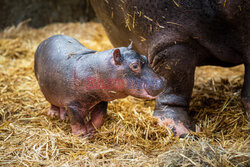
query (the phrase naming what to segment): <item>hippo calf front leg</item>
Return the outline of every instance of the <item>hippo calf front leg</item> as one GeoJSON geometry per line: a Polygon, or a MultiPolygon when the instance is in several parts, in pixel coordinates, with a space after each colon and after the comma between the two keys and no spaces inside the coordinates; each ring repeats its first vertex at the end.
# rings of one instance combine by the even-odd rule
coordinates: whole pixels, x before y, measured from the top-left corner
{"type": "Polygon", "coordinates": [[[179,136],[186,135],[191,130],[195,131],[195,124],[191,120],[188,114],[189,103],[193,87],[194,81],[194,75],[197,59],[196,55],[193,49],[187,44],[183,43],[184,44],[178,44],[162,46],[153,48],[151,53],[149,55],[150,63],[154,70],[160,75],[164,77],[167,81],[167,86],[164,92],[159,95],[156,100],[156,105],[154,113],[155,117],[159,118],[159,124],[165,126],[170,127],[175,135],[179,136]]]}
{"type": "Polygon", "coordinates": [[[91,112],[91,119],[85,126],[85,128],[88,134],[93,132],[97,130],[95,129],[99,129],[102,126],[104,122],[104,118],[107,112],[107,107],[108,103],[106,102],[101,102],[99,103],[95,106],[94,107],[91,112]]]}
{"type": "Polygon", "coordinates": [[[84,108],[80,103],[76,102],[72,102],[71,104],[67,106],[67,110],[69,118],[71,123],[72,133],[76,135],[80,135],[85,136],[87,133],[87,131],[85,127],[86,121],[86,117],[89,112],[89,111],[84,108]]]}
{"type": "Polygon", "coordinates": [[[67,107],[68,109],[68,113],[71,123],[72,133],[76,135],[79,135],[84,136],[91,133],[95,132],[96,129],[100,128],[104,121],[104,118],[106,114],[108,102],[101,102],[97,104],[90,110],[85,110],[83,106],[80,103],[74,102],[67,107]],[[86,121],[86,117],[89,112],[91,112],[91,118],[89,122],[86,121]]]}

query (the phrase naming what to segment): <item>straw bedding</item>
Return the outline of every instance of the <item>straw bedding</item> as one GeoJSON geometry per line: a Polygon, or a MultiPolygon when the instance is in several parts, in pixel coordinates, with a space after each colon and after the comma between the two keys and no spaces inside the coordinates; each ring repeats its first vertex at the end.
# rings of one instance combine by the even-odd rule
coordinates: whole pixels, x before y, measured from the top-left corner
{"type": "Polygon", "coordinates": [[[72,36],[88,47],[99,51],[112,48],[112,47],[100,23],[68,23],[66,24],[52,24],[40,29],[29,28],[24,24],[14,27],[7,28],[0,33],[0,166],[246,166],[250,166],[249,141],[249,126],[240,101],[240,93],[243,82],[243,66],[238,66],[230,69],[215,67],[198,67],[195,76],[195,84],[191,106],[191,110],[195,120],[201,128],[201,133],[197,134],[198,138],[189,137],[184,139],[179,139],[170,135],[169,130],[158,126],[156,120],[152,117],[154,101],[143,100],[130,97],[110,102],[108,108],[108,113],[102,128],[92,137],[81,139],[71,134],[69,120],[64,121],[46,116],[49,105],[41,93],[33,73],[34,53],[39,43],[46,38],[55,34],[63,34],[72,36]]]}

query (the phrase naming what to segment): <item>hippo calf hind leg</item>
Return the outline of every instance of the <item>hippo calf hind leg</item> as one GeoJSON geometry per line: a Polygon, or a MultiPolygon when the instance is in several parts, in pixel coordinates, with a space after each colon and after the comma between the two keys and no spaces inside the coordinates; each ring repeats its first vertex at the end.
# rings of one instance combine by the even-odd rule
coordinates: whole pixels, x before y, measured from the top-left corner
{"type": "Polygon", "coordinates": [[[60,119],[63,120],[65,120],[67,115],[67,113],[64,107],[60,107],[60,112],[59,116],[60,114],[60,119]]]}
{"type": "Polygon", "coordinates": [[[167,86],[164,92],[159,95],[156,100],[156,107],[154,113],[155,117],[159,118],[159,124],[161,125],[170,127],[177,136],[182,136],[186,134],[191,130],[195,131],[195,124],[191,120],[188,114],[189,103],[193,87],[194,81],[194,75],[197,59],[195,51],[187,44],[184,43],[165,47],[162,51],[158,51],[154,56],[154,53],[150,56],[151,64],[155,71],[160,75],[164,77],[167,81],[167,86]]]}
{"type": "Polygon", "coordinates": [[[53,118],[54,118],[59,116],[61,120],[65,120],[67,115],[65,108],[61,107],[58,107],[54,105],[51,105],[51,106],[48,112],[48,115],[52,117],[53,118]]]}
{"type": "Polygon", "coordinates": [[[48,115],[53,118],[59,116],[60,112],[60,108],[54,105],[51,105],[51,106],[48,112],[48,115]]]}

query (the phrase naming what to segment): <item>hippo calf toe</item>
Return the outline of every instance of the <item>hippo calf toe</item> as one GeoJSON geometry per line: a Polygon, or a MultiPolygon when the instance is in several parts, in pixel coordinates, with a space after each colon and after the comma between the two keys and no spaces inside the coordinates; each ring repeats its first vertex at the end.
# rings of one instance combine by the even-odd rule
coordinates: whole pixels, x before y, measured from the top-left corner
{"type": "Polygon", "coordinates": [[[63,121],[68,114],[71,123],[72,133],[84,136],[95,131],[96,129],[100,128],[103,123],[104,118],[106,114],[108,102],[115,99],[124,98],[129,95],[140,98],[149,99],[154,99],[165,87],[165,80],[157,75],[148,65],[147,57],[139,54],[132,49],[132,44],[128,47],[121,47],[99,52],[86,48],[75,39],[64,35],[55,35],[43,41],[38,47],[35,54],[35,75],[38,81],[40,88],[46,99],[52,105],[48,114],[52,116],[59,116],[63,121]],[[86,116],[91,112],[91,120],[87,123],[86,116]]]}

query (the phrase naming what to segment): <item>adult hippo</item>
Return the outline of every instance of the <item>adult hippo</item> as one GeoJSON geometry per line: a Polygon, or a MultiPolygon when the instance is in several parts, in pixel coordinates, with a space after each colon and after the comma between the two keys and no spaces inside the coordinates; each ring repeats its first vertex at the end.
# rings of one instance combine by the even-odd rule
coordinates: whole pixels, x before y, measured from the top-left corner
{"type": "Polygon", "coordinates": [[[114,47],[127,46],[132,40],[134,44],[133,48],[138,52],[147,56],[151,67],[160,75],[164,77],[167,81],[167,85],[166,90],[157,97],[154,116],[159,118],[159,124],[171,127],[178,136],[188,133],[190,129],[194,130],[195,126],[187,112],[194,82],[194,74],[196,66],[207,65],[217,65],[227,67],[238,65],[244,63],[245,69],[244,84],[242,92],[242,101],[247,112],[249,115],[250,109],[250,29],[250,1],[246,0],[154,0],[91,0],[91,3],[98,17],[101,21],[114,47]]]}

